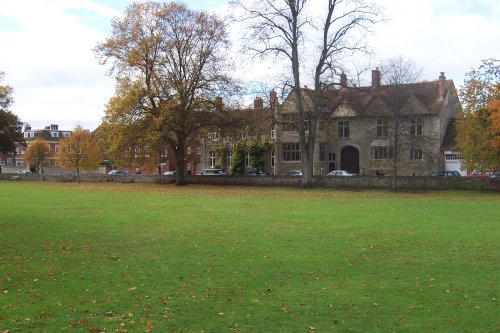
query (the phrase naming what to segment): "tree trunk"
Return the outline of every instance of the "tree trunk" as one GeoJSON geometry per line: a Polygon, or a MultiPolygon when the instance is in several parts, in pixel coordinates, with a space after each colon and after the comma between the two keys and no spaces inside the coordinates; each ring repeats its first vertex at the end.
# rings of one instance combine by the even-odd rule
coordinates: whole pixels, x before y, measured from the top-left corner
{"type": "Polygon", "coordinates": [[[174,152],[176,159],[176,185],[178,186],[182,186],[187,185],[186,179],[185,178],[184,157],[184,148],[183,144],[179,145],[179,144],[174,148],[174,152]]]}
{"type": "Polygon", "coordinates": [[[80,182],[80,176],[79,167],[76,168],[77,174],[77,180],[79,184],[80,182]]]}
{"type": "Polygon", "coordinates": [[[301,183],[301,188],[311,188],[313,187],[312,180],[313,172],[312,168],[312,164],[309,156],[304,157],[303,170],[303,175],[301,183]]]}

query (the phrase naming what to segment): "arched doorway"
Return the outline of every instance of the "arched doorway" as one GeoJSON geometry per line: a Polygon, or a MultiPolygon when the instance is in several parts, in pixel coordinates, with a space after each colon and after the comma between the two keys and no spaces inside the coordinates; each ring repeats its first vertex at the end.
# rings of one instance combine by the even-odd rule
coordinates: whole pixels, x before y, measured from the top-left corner
{"type": "Polygon", "coordinates": [[[359,153],[358,149],[352,146],[344,147],[341,151],[341,169],[344,170],[359,174],[359,153]]]}

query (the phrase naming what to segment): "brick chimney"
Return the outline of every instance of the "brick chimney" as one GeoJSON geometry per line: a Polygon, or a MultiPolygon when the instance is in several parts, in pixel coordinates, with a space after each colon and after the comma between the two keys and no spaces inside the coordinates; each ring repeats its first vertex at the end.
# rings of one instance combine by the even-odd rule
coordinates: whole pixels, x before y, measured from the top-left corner
{"type": "Polygon", "coordinates": [[[263,99],[260,97],[258,97],[254,99],[254,110],[262,110],[263,108],[263,99]]]}
{"type": "Polygon", "coordinates": [[[380,86],[381,81],[381,77],[380,72],[378,67],[374,70],[372,70],[372,88],[376,88],[380,86]]]}
{"type": "Polygon", "coordinates": [[[439,81],[439,95],[440,99],[443,99],[446,92],[446,78],[444,74],[445,74],[444,72],[440,72],[439,81]]]}
{"type": "Polygon", "coordinates": [[[343,71],[340,75],[340,83],[341,87],[347,87],[347,76],[343,71]]]}
{"type": "Polygon", "coordinates": [[[273,88],[270,92],[270,100],[269,98],[270,104],[270,106],[273,110],[276,107],[277,103],[277,93],[273,88]]]}
{"type": "Polygon", "coordinates": [[[223,107],[223,101],[222,97],[218,96],[216,97],[215,98],[215,102],[214,100],[215,107],[217,111],[222,111],[223,107]]]}

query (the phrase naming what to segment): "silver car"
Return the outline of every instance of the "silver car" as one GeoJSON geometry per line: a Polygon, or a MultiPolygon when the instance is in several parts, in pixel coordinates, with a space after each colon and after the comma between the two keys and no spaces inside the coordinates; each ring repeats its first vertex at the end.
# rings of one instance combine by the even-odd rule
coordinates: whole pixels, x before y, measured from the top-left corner
{"type": "Polygon", "coordinates": [[[346,176],[357,176],[357,174],[356,173],[352,173],[344,170],[332,170],[327,176],[346,176]]]}

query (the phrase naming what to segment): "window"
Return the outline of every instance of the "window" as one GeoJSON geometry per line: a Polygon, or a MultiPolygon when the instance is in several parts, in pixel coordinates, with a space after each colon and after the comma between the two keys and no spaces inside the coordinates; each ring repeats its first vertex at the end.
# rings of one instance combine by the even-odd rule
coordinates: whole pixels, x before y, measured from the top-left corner
{"type": "Polygon", "coordinates": [[[191,147],[187,147],[187,154],[190,155],[191,153],[191,147]]]}
{"type": "Polygon", "coordinates": [[[282,146],[283,160],[286,161],[300,161],[301,157],[299,143],[283,143],[282,146]]]}
{"type": "Polygon", "coordinates": [[[202,154],[202,149],[200,148],[196,148],[197,154],[200,155],[202,154]]]}
{"type": "Polygon", "coordinates": [[[163,148],[161,152],[161,157],[168,157],[168,150],[167,148],[163,148]]]}
{"type": "Polygon", "coordinates": [[[60,152],[60,146],[59,145],[55,145],[55,154],[59,154],[60,152]]]}
{"type": "Polygon", "coordinates": [[[213,168],[215,167],[216,161],[216,155],[214,151],[211,151],[209,154],[210,163],[210,167],[213,168]]]}
{"type": "Polygon", "coordinates": [[[297,131],[298,127],[298,124],[296,120],[296,115],[294,114],[282,114],[282,130],[285,131],[297,131]]]}
{"type": "Polygon", "coordinates": [[[348,138],[349,136],[349,122],[347,121],[338,121],[338,137],[341,138],[348,138]]]}
{"type": "Polygon", "coordinates": [[[141,149],[138,147],[136,148],[135,149],[135,157],[139,157],[141,153],[141,149]]]}
{"type": "Polygon", "coordinates": [[[380,137],[387,137],[388,135],[388,120],[386,119],[378,119],[377,122],[377,136],[380,137]]]}
{"type": "Polygon", "coordinates": [[[462,160],[462,156],[458,153],[446,153],[445,156],[445,160],[450,160],[448,161],[455,160],[462,160]]]}
{"type": "Polygon", "coordinates": [[[372,147],[372,159],[374,160],[378,160],[389,159],[393,157],[393,149],[392,147],[382,146],[375,146],[377,147],[372,147]]]}
{"type": "Polygon", "coordinates": [[[276,139],[276,131],[273,125],[273,128],[271,130],[271,139],[276,139]]]}
{"type": "Polygon", "coordinates": [[[410,135],[415,136],[422,136],[423,129],[423,125],[422,118],[411,118],[410,121],[410,135]]]}
{"type": "Polygon", "coordinates": [[[59,132],[51,132],[51,137],[56,138],[60,137],[59,136],[59,132]]]}
{"type": "Polygon", "coordinates": [[[410,152],[410,157],[409,155],[410,160],[422,160],[423,156],[423,150],[421,149],[410,149],[409,154],[410,152]]]}
{"type": "Polygon", "coordinates": [[[212,141],[218,141],[218,133],[216,132],[210,132],[210,137],[212,141]]]}
{"type": "Polygon", "coordinates": [[[227,150],[227,163],[226,163],[228,168],[231,168],[232,166],[232,152],[231,150],[227,150]]]}
{"type": "Polygon", "coordinates": [[[245,167],[250,167],[250,155],[251,154],[247,153],[245,155],[245,167]]]}
{"type": "Polygon", "coordinates": [[[320,161],[325,161],[326,159],[326,143],[320,143],[319,146],[319,157],[320,161]]]}
{"type": "Polygon", "coordinates": [[[274,150],[272,150],[271,155],[271,167],[273,167],[274,169],[275,163],[275,154],[274,150]]]}
{"type": "Polygon", "coordinates": [[[65,138],[70,136],[70,132],[62,132],[62,136],[65,137],[65,138]]]}

